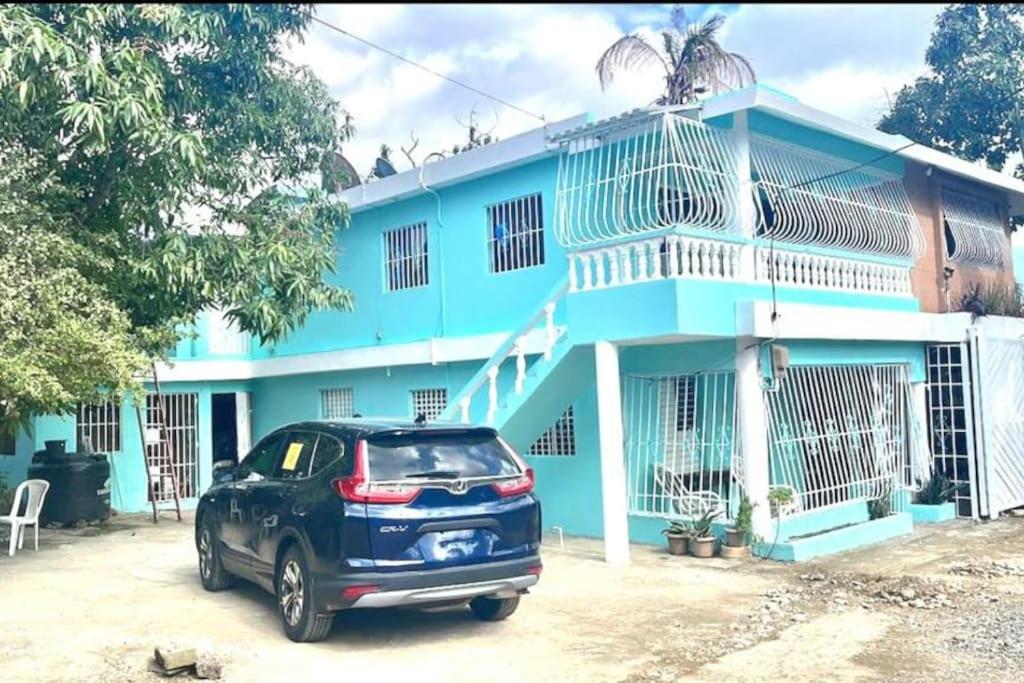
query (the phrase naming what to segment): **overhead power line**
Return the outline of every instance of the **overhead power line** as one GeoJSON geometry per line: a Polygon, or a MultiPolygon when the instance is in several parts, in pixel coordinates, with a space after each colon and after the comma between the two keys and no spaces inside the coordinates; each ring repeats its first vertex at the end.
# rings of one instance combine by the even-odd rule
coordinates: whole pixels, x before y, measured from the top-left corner
{"type": "Polygon", "coordinates": [[[315,22],[336,32],[384,53],[396,59],[467,90],[472,92],[545,123],[548,122],[543,115],[537,114],[504,99],[446,75],[382,46],[352,33],[338,26],[311,14],[307,14],[309,18],[315,22]]]}

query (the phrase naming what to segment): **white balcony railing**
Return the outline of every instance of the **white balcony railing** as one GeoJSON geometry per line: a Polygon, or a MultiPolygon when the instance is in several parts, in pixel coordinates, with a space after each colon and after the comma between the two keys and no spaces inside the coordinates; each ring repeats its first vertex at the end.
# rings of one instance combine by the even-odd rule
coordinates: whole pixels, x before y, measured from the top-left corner
{"type": "Polygon", "coordinates": [[[890,296],[912,296],[910,266],[904,266],[833,257],[757,245],[755,249],[755,281],[770,283],[772,279],[771,267],[774,263],[774,278],[776,286],[836,290],[890,296]]]}
{"type": "Polygon", "coordinates": [[[699,278],[717,280],[743,280],[740,261],[742,245],[738,243],[676,235],[670,235],[573,252],[569,254],[569,291],[573,292],[612,287],[667,278],[699,278]]]}

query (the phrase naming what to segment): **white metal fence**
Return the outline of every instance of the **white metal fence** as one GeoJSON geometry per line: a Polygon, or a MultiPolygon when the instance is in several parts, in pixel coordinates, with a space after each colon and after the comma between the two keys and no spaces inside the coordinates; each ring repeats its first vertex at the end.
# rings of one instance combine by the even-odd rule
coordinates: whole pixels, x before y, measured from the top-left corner
{"type": "Polygon", "coordinates": [[[929,345],[926,353],[927,395],[930,445],[934,461],[934,470],[957,485],[955,500],[958,515],[962,517],[977,517],[979,513],[976,503],[977,485],[973,415],[967,344],[963,343],[929,345]]]}
{"type": "Polygon", "coordinates": [[[849,502],[879,500],[889,496],[893,490],[910,486],[908,413],[911,403],[908,369],[905,365],[790,366],[785,375],[767,395],[769,434],[770,485],[775,488],[789,488],[793,494],[795,513],[817,510],[849,502]]]}
{"type": "Polygon", "coordinates": [[[731,371],[682,375],[627,375],[624,379],[623,409],[624,415],[628,511],[632,515],[666,517],[696,517],[711,509],[719,510],[731,518],[741,497],[740,457],[736,442],[735,374],[731,371]]]}

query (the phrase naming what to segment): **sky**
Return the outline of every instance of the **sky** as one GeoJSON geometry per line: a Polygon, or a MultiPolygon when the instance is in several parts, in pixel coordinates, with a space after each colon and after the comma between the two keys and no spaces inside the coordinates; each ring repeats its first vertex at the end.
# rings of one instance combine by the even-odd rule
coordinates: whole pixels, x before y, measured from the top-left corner
{"type": "MultiPolygon", "coordinates": [[[[667,22],[671,5],[376,5],[318,5],[317,15],[328,22],[553,121],[586,112],[602,116],[649,104],[661,90],[656,69],[624,72],[603,93],[593,67],[606,47],[626,33],[654,31],[667,22]]],[[[694,19],[720,12],[727,18],[720,39],[727,49],[744,54],[754,65],[760,82],[788,92],[804,102],[859,123],[872,125],[886,108],[887,96],[925,72],[923,56],[939,5],[871,6],[770,5],[686,5],[688,15],[694,19]]],[[[310,66],[353,117],[357,133],[344,152],[362,174],[368,171],[382,143],[390,146],[399,171],[410,167],[400,150],[420,141],[412,156],[416,159],[465,141],[471,112],[481,128],[503,138],[540,125],[540,121],[433,76],[316,23],[301,43],[294,41],[285,52],[291,61],[310,66]]]]}

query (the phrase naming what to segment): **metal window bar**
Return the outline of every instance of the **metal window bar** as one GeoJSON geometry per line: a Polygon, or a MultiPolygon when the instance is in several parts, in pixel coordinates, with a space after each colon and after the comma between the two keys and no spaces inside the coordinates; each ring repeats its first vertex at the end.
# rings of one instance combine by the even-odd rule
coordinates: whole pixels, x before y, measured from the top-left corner
{"type": "Polygon", "coordinates": [[[755,191],[759,235],[773,237],[780,242],[824,247],[882,256],[915,259],[923,252],[925,240],[900,176],[871,166],[849,171],[854,162],[776,140],[766,136],[754,134],[751,138],[751,162],[755,191]]]}
{"type": "Polygon", "coordinates": [[[122,452],[122,431],[121,427],[122,409],[120,402],[112,399],[101,403],[78,405],[76,425],[76,439],[79,449],[91,448],[92,452],[106,454],[122,452]]]}
{"type": "Polygon", "coordinates": [[[384,232],[386,291],[397,291],[425,286],[429,283],[428,244],[426,223],[420,223],[389,230],[384,232]]]}
{"type": "MultiPolygon", "coordinates": [[[[151,486],[150,497],[158,502],[170,501],[174,499],[171,471],[173,466],[177,482],[179,498],[196,498],[198,493],[198,393],[162,393],[164,428],[167,440],[166,448],[161,448],[160,443],[147,440],[147,461],[151,471],[151,486]]],[[[149,393],[146,398],[146,430],[158,432],[160,427],[161,411],[157,396],[149,393]]]]}
{"type": "Polygon", "coordinates": [[[934,461],[934,471],[943,475],[958,486],[954,499],[959,517],[977,517],[978,511],[974,501],[976,487],[974,446],[969,369],[966,344],[933,344],[927,348],[926,359],[929,439],[934,461]]]}
{"type": "Polygon", "coordinates": [[[354,390],[350,388],[321,389],[321,411],[323,419],[334,420],[345,419],[353,417],[354,413],[354,390]]]}
{"type": "Polygon", "coordinates": [[[444,410],[448,403],[447,389],[443,388],[430,388],[428,389],[411,390],[412,397],[413,417],[423,414],[429,421],[436,420],[444,410]]]}
{"type": "Polygon", "coordinates": [[[736,439],[735,374],[729,371],[681,375],[627,375],[624,379],[624,415],[628,512],[633,515],[669,518],[697,518],[709,509],[718,510],[728,518],[733,517],[742,495],[741,457],[736,439]],[[692,411],[688,406],[692,396],[692,411]]]}
{"type": "Polygon", "coordinates": [[[715,233],[736,233],[740,230],[739,207],[738,149],[731,133],[666,110],[649,110],[630,113],[616,126],[588,126],[555,139],[562,147],[556,186],[555,235],[561,245],[578,247],[680,227],[715,233]]]}
{"type": "Polygon", "coordinates": [[[563,413],[530,447],[527,453],[531,456],[576,456],[575,431],[575,424],[573,407],[569,406],[563,413]]]}
{"type": "Polygon", "coordinates": [[[488,247],[490,272],[497,273],[512,271],[541,265],[545,262],[543,208],[541,195],[537,193],[486,207],[488,234],[488,247]]]}
{"type": "Polygon", "coordinates": [[[851,502],[880,500],[907,486],[904,480],[909,447],[908,410],[911,398],[907,367],[903,365],[791,366],[775,389],[767,392],[769,434],[770,486],[789,488],[794,494],[794,515],[851,502]]]}
{"type": "Polygon", "coordinates": [[[951,262],[962,264],[988,266],[1002,269],[1004,265],[1005,246],[1008,240],[1000,213],[995,202],[944,188],[941,192],[941,207],[947,233],[946,238],[947,254],[951,262]]]}

